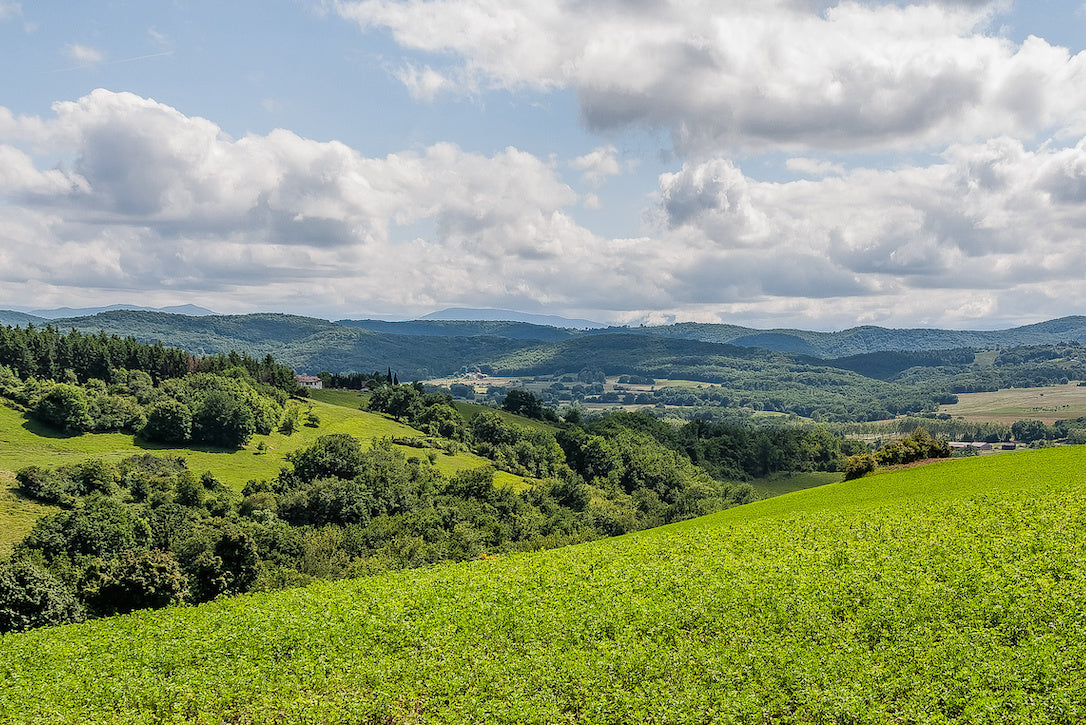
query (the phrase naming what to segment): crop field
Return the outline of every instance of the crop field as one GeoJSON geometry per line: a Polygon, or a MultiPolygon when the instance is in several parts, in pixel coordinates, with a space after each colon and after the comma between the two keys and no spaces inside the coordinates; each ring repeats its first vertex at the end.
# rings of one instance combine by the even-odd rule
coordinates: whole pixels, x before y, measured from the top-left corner
{"type": "Polygon", "coordinates": [[[193,608],[147,612],[0,638],[0,721],[54,723],[558,723],[991,723],[1077,723],[1086,717],[1086,448],[1074,447],[941,463],[800,491],[659,529],[581,545],[224,600],[193,608]]]}
{"type": "MultiPolygon", "coordinates": [[[[190,469],[199,472],[209,470],[227,485],[239,490],[251,479],[269,479],[276,476],[288,453],[311,445],[319,436],[334,433],[349,433],[367,444],[374,438],[395,437],[421,437],[423,433],[385,417],[357,410],[357,404],[350,407],[313,400],[313,411],[321,418],[319,427],[302,426],[292,435],[275,432],[266,436],[256,434],[245,448],[234,450],[205,447],[177,448],[162,444],[147,443],[129,434],[115,433],[73,435],[61,434],[28,418],[22,413],[0,405],[0,471],[12,472],[29,465],[52,467],[97,458],[116,460],[143,452],[186,457],[190,469]],[[264,452],[257,448],[262,442],[267,447],[264,452]]],[[[452,456],[440,451],[435,464],[445,474],[486,465],[489,461],[470,453],[462,452],[452,456]]],[[[502,483],[523,487],[523,480],[510,474],[496,477],[502,483]]],[[[426,452],[410,447],[401,447],[407,457],[422,457],[426,452]]]]}
{"type": "Polygon", "coordinates": [[[1068,384],[1044,387],[1007,389],[991,392],[958,394],[959,403],[941,406],[939,411],[970,420],[981,422],[1012,423],[1018,420],[1038,420],[1050,425],[1057,420],[1086,416],[1086,387],[1080,387],[1074,382],[1068,384]]]}

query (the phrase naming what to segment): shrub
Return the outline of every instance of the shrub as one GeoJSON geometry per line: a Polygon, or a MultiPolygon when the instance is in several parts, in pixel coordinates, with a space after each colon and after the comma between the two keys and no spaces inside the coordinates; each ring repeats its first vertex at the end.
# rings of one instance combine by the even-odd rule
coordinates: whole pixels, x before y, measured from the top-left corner
{"type": "Polygon", "coordinates": [[[877,466],[877,463],[874,455],[870,453],[863,453],[850,456],[846,458],[844,466],[845,480],[851,480],[859,478],[875,470],[877,466]]]}
{"type": "Polygon", "coordinates": [[[176,560],[167,552],[156,550],[123,551],[115,558],[109,561],[95,560],[88,567],[79,585],[80,596],[92,612],[102,616],[129,612],[140,609],[164,607],[181,602],[185,598],[187,581],[176,560]]]}
{"type": "Polygon", "coordinates": [[[38,568],[28,561],[19,559],[0,565],[0,633],[24,631],[36,627],[82,621],[85,615],[74,595],[49,573],[38,568]]]}

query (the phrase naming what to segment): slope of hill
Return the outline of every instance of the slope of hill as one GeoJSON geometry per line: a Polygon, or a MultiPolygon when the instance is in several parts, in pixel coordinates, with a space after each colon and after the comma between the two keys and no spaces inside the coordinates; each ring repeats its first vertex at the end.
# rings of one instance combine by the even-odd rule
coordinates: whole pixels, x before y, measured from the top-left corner
{"type": "MultiPolygon", "coordinates": [[[[319,436],[334,433],[347,433],[368,444],[373,440],[387,437],[418,438],[424,434],[408,426],[379,415],[359,410],[357,402],[351,407],[313,400],[307,403],[320,418],[320,427],[302,426],[290,436],[277,431],[267,435],[255,435],[245,448],[232,450],[202,446],[181,447],[168,444],[149,443],[126,433],[90,433],[75,435],[60,433],[8,407],[0,406],[0,474],[10,473],[31,465],[51,467],[95,459],[115,461],[137,454],[150,453],[184,457],[194,472],[213,471],[217,478],[239,492],[248,480],[273,479],[286,463],[286,454],[312,445],[319,436]]],[[[443,455],[438,459],[439,469],[446,473],[488,465],[488,460],[466,452],[459,452],[455,456],[443,455]]],[[[410,455],[418,456],[417,450],[400,447],[410,455]]],[[[508,482],[522,484],[521,479],[510,475],[508,482]]],[[[0,511],[0,528],[7,522],[0,511]]]]}
{"type": "Polygon", "coordinates": [[[969,347],[987,348],[1001,346],[1048,344],[1063,342],[1086,342],[1086,316],[1072,316],[1026,326],[994,331],[984,331],[929,329],[893,329],[874,326],[862,326],[835,332],[822,332],[791,329],[759,330],[724,324],[682,323],[658,327],[614,328],[589,333],[618,331],[763,348],[830,358],[885,351],[917,352],[969,347]]]}
{"type": "Polygon", "coordinates": [[[1079,722],[1086,714],[1081,674],[1086,666],[1086,563],[1080,555],[1086,540],[1086,447],[948,462],[795,493],[672,526],[591,544],[220,601],[194,608],[142,613],[0,638],[0,719],[11,722],[389,722],[778,722],[1079,722]]]}
{"type": "Polygon", "coordinates": [[[101,307],[74,308],[66,307],[47,309],[40,309],[32,310],[33,314],[38,315],[44,318],[54,319],[89,316],[105,312],[125,310],[130,311],[147,311],[192,316],[198,316],[215,315],[216,313],[208,309],[192,304],[179,305],[157,308],[137,305],[121,304],[115,304],[101,307]]]}
{"type": "Polygon", "coordinates": [[[25,327],[29,324],[39,325],[48,323],[50,321],[45,318],[31,314],[12,310],[0,310],[0,325],[11,326],[20,326],[25,327]]]}

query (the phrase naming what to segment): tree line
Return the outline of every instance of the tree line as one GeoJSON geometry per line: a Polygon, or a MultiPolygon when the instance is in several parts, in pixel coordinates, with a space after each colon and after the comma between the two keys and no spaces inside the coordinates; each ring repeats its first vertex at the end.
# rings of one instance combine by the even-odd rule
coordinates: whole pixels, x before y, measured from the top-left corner
{"type": "Polygon", "coordinates": [[[304,394],[290,368],[276,362],[270,355],[260,360],[235,352],[198,358],[176,349],[114,336],[88,336],[75,331],[63,336],[51,327],[40,329],[0,327],[0,396],[22,407],[43,424],[68,433],[123,431],[139,435],[148,440],[175,443],[197,442],[226,447],[242,446],[256,433],[268,434],[283,422],[289,396],[304,394]]]}

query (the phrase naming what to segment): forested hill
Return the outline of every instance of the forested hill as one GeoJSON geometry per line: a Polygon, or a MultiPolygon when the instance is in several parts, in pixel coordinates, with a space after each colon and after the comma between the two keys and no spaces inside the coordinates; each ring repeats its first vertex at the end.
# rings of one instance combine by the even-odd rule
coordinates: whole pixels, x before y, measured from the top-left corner
{"type": "MultiPolygon", "coordinates": [[[[887,351],[916,352],[962,348],[987,348],[1010,346],[1086,342],[1086,316],[1070,316],[1040,323],[1003,330],[983,331],[932,329],[895,329],[872,326],[862,326],[835,332],[824,332],[789,329],[760,330],[725,324],[685,323],[653,327],[623,328],[624,332],[719,343],[797,353],[823,358],[833,358],[887,351]]],[[[614,332],[616,328],[590,331],[586,334],[614,332]]]]}
{"type": "Polygon", "coordinates": [[[48,323],[49,320],[35,315],[11,310],[0,310],[0,325],[15,326],[25,326],[28,324],[34,324],[36,325],[48,323]]]}
{"type": "Polygon", "coordinates": [[[885,379],[910,366],[948,363],[918,360],[932,351],[980,349],[1086,341],[1086,316],[1069,317],[1001,331],[899,330],[867,326],[836,332],[817,332],[785,329],[761,330],[730,325],[687,323],[656,327],[616,327],[594,330],[578,330],[519,322],[423,320],[397,323],[369,320],[336,321],[274,313],[199,317],[155,312],[120,310],[84,317],[40,321],[19,313],[0,312],[0,322],[11,325],[52,323],[57,329],[131,336],[146,342],[158,341],[201,355],[241,351],[257,357],[269,354],[301,372],[366,372],[393,366],[403,379],[421,379],[452,374],[465,369],[522,373],[554,367],[548,360],[574,371],[622,354],[621,371],[614,364],[601,365],[610,375],[632,370],[661,369],[658,363],[665,358],[691,371],[704,364],[693,358],[709,356],[741,360],[760,357],[750,348],[760,348],[788,355],[795,365],[825,364],[885,379]],[[896,353],[884,361],[863,357],[886,352],[896,353]]]}

